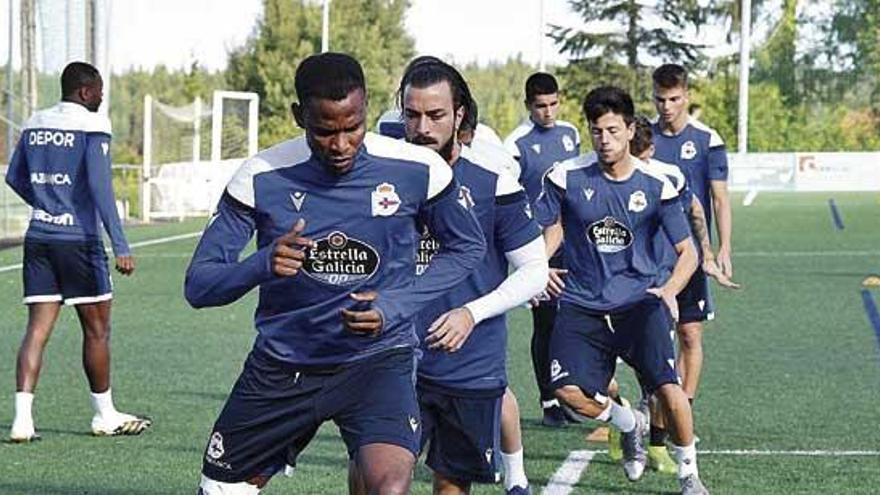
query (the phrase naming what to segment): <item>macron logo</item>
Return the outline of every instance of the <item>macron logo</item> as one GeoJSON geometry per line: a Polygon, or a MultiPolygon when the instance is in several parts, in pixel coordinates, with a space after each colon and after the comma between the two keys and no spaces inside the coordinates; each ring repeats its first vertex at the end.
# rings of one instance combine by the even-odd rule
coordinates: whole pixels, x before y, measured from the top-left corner
{"type": "Polygon", "coordinates": [[[70,176],[68,174],[54,173],[35,172],[30,174],[31,182],[32,184],[49,185],[71,185],[72,183],[70,176]]]}

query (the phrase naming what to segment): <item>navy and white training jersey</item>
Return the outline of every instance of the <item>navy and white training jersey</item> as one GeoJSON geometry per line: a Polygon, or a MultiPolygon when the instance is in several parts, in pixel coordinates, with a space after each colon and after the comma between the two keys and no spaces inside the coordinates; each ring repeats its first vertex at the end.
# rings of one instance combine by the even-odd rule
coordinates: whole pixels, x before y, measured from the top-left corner
{"type": "Polygon", "coordinates": [[[690,230],[674,186],[667,178],[632,156],[635,168],[628,179],[617,181],[606,176],[592,153],[556,165],[546,177],[544,190],[535,207],[536,220],[543,226],[552,225],[561,217],[566,249],[565,262],[568,272],[561,300],[595,311],[611,311],[624,308],[647,298],[654,298],[645,290],[662,284],[663,270],[654,248],[655,238],[663,227],[673,244],[689,238],[690,230]]]}
{"type": "Polygon", "coordinates": [[[432,151],[368,132],[349,172],[341,176],[329,171],[311,152],[305,137],[295,138],[268,149],[246,161],[230,181],[215,213],[204,233],[186,275],[186,298],[194,307],[217,306],[233,302],[257,285],[261,287],[254,321],[258,332],[255,347],[288,364],[323,367],[350,362],[395,347],[415,345],[414,314],[468,276],[485,255],[485,241],[470,204],[459,201],[461,192],[447,163],[432,151]],[[318,243],[315,248],[306,248],[306,260],[294,277],[275,277],[270,264],[276,239],[289,231],[299,219],[306,221],[303,235],[318,243]],[[355,307],[350,293],[374,290],[380,294],[372,306],[383,314],[384,326],[379,336],[366,336],[344,330],[341,309],[355,307]],[[415,259],[421,225],[428,225],[442,246],[424,276],[416,278],[415,259]],[[241,261],[238,256],[256,231],[258,251],[241,261]]]}
{"type": "MultiPolygon", "coordinates": [[[[651,158],[643,162],[647,168],[665,176],[672,184],[678,193],[680,202],[687,218],[691,210],[692,195],[687,187],[686,180],[681,170],[676,166],[651,158]]],[[[678,259],[678,255],[675,249],[675,244],[663,227],[655,238],[654,247],[657,258],[664,274],[662,281],[666,281],[671,274],[678,259]]]]}
{"type": "Polygon", "coordinates": [[[728,181],[728,162],[725,144],[717,132],[696,119],[690,118],[685,127],[677,135],[665,135],[658,122],[653,124],[653,139],[655,146],[654,158],[660,161],[677,165],[684,173],[690,190],[699,200],[705,211],[707,225],[711,225],[712,214],[711,193],[711,181],[728,181]]]}
{"type": "Polygon", "coordinates": [[[102,242],[101,226],[102,222],[110,238],[115,256],[126,255],[130,253],[116,208],[112,185],[110,150],[111,128],[109,119],[74,102],[61,102],[54,106],[37,112],[26,122],[6,175],[6,183],[33,209],[26,238],[49,242],[58,241],[87,241],[102,242]]]}
{"type": "MultiPolygon", "coordinates": [[[[508,277],[508,262],[504,254],[516,250],[538,238],[541,232],[531,213],[525,192],[502,165],[464,145],[452,171],[461,188],[460,201],[470,205],[476,215],[485,237],[487,246],[486,255],[465,281],[457,284],[421,312],[417,320],[419,340],[424,354],[418,366],[418,375],[421,386],[439,386],[451,393],[482,390],[501,394],[508,383],[505,370],[507,333],[505,315],[499,315],[478,323],[461,349],[454,353],[429,349],[424,341],[429,327],[441,314],[464,305],[492,291],[508,277]]],[[[421,237],[417,268],[421,272],[435,262],[437,249],[443,245],[429,228],[421,237]]]]}
{"type": "Polygon", "coordinates": [[[505,148],[519,161],[521,170],[520,181],[526,192],[530,202],[534,203],[541,191],[543,178],[550,168],[555,164],[578,156],[580,152],[580,138],[576,127],[568,122],[558,120],[553,127],[544,127],[536,124],[529,117],[516,128],[504,141],[505,148]]]}

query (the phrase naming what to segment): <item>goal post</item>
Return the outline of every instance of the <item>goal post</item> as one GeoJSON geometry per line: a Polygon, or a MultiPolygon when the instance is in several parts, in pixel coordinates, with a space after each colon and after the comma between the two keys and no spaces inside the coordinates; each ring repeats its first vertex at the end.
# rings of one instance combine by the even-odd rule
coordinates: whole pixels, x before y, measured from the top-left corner
{"type": "Polygon", "coordinates": [[[144,99],[142,179],[141,188],[141,217],[144,222],[162,219],[177,219],[210,214],[226,183],[245,157],[256,154],[258,150],[258,125],[259,97],[255,93],[232,91],[214,91],[209,107],[198,97],[185,106],[166,105],[147,94],[144,99]],[[202,137],[210,124],[210,144],[202,137]],[[211,160],[202,160],[209,153],[211,160]]]}

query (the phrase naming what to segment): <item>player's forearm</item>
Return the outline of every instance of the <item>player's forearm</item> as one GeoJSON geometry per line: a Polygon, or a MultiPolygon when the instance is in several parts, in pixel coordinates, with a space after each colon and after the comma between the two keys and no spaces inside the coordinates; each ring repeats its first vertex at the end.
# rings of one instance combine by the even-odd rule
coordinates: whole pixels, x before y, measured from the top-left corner
{"type": "Polygon", "coordinates": [[[713,204],[716,216],[716,226],[719,237],[719,249],[730,251],[732,247],[732,214],[730,200],[726,182],[718,184],[717,181],[713,183],[713,204]]]}
{"type": "Polygon", "coordinates": [[[374,305],[382,314],[386,324],[409,319],[429,303],[469,276],[482,260],[486,250],[486,244],[480,225],[472,212],[463,208],[458,204],[457,195],[458,188],[454,187],[431,205],[426,217],[426,224],[433,237],[439,242],[440,248],[423,274],[416,278],[414,283],[405,287],[380,292],[379,298],[374,305]]]}
{"type": "Polygon", "coordinates": [[[206,229],[197,247],[186,273],[185,286],[185,298],[195,308],[224,305],[233,302],[260,284],[273,278],[271,262],[274,243],[265,246],[244,260],[239,261],[239,256],[244,247],[249,243],[255,229],[252,210],[225,193],[218,206],[218,210],[206,229]]]}
{"type": "Polygon", "coordinates": [[[192,307],[197,308],[220,306],[234,302],[262,283],[274,277],[271,267],[272,251],[275,245],[271,244],[254,253],[244,260],[231,262],[209,257],[203,257],[198,251],[186,273],[185,286],[185,298],[192,307]]]}
{"type": "Polygon", "coordinates": [[[543,234],[547,258],[551,258],[557,251],[563,240],[564,232],[561,223],[561,219],[557,219],[556,223],[544,227],[543,234]]]}
{"type": "Polygon", "coordinates": [[[514,270],[495,290],[465,305],[473,317],[475,324],[502,314],[524,303],[542,291],[546,285],[549,274],[548,263],[543,239],[538,237],[526,245],[505,254],[514,270]]]}
{"type": "Polygon", "coordinates": [[[703,208],[696,196],[693,196],[692,199],[689,220],[692,232],[702,254],[704,260],[710,260],[714,258],[711,241],[709,237],[708,226],[703,208]]]}
{"type": "Polygon", "coordinates": [[[676,244],[675,248],[678,253],[678,258],[671,274],[664,287],[671,291],[677,295],[684,289],[697,267],[698,263],[698,258],[696,249],[691,238],[688,238],[676,244]]]}

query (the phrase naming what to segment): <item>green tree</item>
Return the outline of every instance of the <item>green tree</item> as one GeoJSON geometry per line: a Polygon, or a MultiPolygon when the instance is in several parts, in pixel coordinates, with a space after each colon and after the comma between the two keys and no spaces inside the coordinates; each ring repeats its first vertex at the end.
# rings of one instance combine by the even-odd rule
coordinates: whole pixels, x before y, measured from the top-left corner
{"type": "MultiPolygon", "coordinates": [[[[244,46],[230,53],[226,80],[236,89],[257,92],[260,96],[260,146],[272,145],[299,133],[290,114],[290,105],[295,99],[294,79],[296,66],[304,58],[319,51],[321,43],[321,13],[318,4],[305,0],[263,0],[264,12],[254,34],[244,46]]],[[[370,124],[391,105],[398,78],[405,64],[413,56],[413,41],[405,31],[403,23],[405,11],[410,2],[403,0],[335,0],[332,4],[330,19],[330,46],[332,50],[348,53],[358,59],[364,68],[370,99],[368,119],[370,124]]]]}

